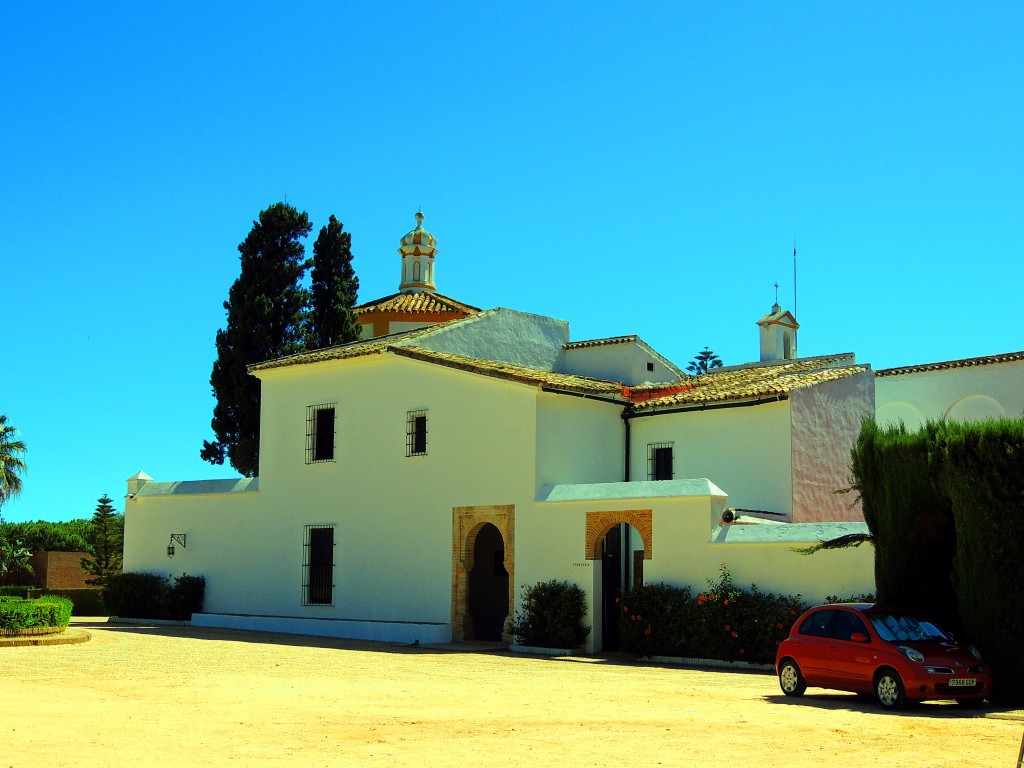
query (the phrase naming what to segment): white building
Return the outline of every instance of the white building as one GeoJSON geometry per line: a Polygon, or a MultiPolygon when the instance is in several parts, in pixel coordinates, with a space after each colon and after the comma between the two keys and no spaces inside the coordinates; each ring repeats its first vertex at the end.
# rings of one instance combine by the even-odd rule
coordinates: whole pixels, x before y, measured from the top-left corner
{"type": "Polygon", "coordinates": [[[873,591],[873,552],[867,547],[801,556],[792,548],[867,528],[847,497],[832,492],[848,484],[849,451],[862,420],[875,412],[875,375],[850,354],[796,358],[796,320],[777,306],[760,321],[762,361],[690,378],[635,336],[571,342],[567,322],[506,309],[480,310],[436,293],[433,278],[436,240],[419,225],[402,239],[402,280],[399,294],[360,306],[361,320],[388,335],[250,366],[262,387],[260,477],[230,481],[158,482],[141,472],[128,480],[124,569],[166,573],[168,540],[177,543],[173,569],[207,577],[206,604],[193,623],[407,642],[509,638],[520,585],[561,578],[580,585],[588,596],[591,651],[614,646],[614,624],[606,607],[624,584],[658,581],[701,588],[726,565],[738,585],[754,583],[762,590],[802,594],[808,600],[873,591]],[[432,319],[417,308],[442,304],[461,317],[432,319]]]}

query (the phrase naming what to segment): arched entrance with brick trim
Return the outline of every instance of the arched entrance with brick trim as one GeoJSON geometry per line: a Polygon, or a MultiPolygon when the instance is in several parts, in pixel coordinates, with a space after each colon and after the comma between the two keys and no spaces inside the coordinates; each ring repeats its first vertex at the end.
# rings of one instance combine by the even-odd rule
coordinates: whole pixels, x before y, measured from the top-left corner
{"type": "Polygon", "coordinates": [[[483,600],[494,610],[501,610],[500,597],[493,594],[493,589],[500,575],[493,579],[488,579],[483,575],[490,568],[496,575],[501,567],[507,574],[507,587],[504,599],[505,618],[500,635],[502,642],[510,644],[514,602],[514,519],[515,505],[453,507],[452,604],[452,639],[457,642],[478,639],[471,607],[479,611],[479,607],[470,603],[483,600]],[[482,550],[491,560],[485,563],[476,562],[482,550]]]}
{"type": "Polygon", "coordinates": [[[653,551],[652,510],[628,510],[620,511],[587,513],[586,559],[601,561],[600,569],[595,572],[595,622],[600,615],[600,650],[611,651],[618,650],[619,596],[624,589],[643,585],[643,561],[652,557],[653,551]]]}

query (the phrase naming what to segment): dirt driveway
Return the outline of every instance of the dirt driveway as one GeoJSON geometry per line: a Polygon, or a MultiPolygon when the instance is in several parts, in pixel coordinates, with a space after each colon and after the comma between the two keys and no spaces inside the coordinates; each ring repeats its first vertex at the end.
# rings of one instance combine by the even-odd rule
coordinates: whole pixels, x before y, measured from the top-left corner
{"type": "Polygon", "coordinates": [[[783,698],[772,675],[699,670],[604,659],[543,659],[503,653],[404,647],[182,627],[138,627],[84,623],[92,641],[77,645],[0,648],[0,768],[75,766],[443,766],[513,768],[520,766],[712,766],[875,765],[930,768],[1016,765],[1024,722],[962,712],[953,705],[926,704],[899,715],[884,714],[853,696],[812,689],[799,702],[783,698]]]}

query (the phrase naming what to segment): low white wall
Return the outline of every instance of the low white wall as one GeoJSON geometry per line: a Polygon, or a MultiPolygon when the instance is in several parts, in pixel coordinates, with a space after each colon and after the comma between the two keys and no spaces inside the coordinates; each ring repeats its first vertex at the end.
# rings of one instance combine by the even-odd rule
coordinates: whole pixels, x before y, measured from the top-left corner
{"type": "Polygon", "coordinates": [[[379,622],[326,619],[297,619],[291,617],[204,613],[193,614],[191,624],[197,626],[342,638],[382,642],[412,644],[450,643],[452,635],[450,624],[417,623],[411,622],[379,622]]]}

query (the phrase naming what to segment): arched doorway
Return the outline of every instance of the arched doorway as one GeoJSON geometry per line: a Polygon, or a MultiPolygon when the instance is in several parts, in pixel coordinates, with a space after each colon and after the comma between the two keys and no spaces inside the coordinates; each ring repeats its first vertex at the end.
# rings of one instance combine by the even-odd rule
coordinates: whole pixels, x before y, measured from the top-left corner
{"type": "Polygon", "coordinates": [[[653,557],[653,518],[652,509],[598,512],[588,512],[586,516],[586,551],[588,560],[600,561],[600,568],[595,568],[595,596],[594,600],[595,650],[618,651],[618,623],[623,607],[617,599],[624,589],[643,584],[644,561],[653,557]]]}
{"type": "Polygon", "coordinates": [[[455,642],[484,639],[477,635],[477,616],[481,619],[480,629],[495,640],[507,643],[511,643],[511,615],[514,603],[515,565],[515,505],[461,506],[453,508],[452,557],[452,638],[455,642]],[[494,624],[502,616],[501,624],[495,637],[494,624]],[[504,594],[499,592],[504,583],[504,594]]]}
{"type": "Polygon", "coordinates": [[[605,536],[602,542],[601,577],[602,613],[602,651],[619,651],[619,627],[620,614],[623,610],[619,597],[623,591],[643,584],[644,543],[636,529],[623,522],[612,527],[605,536]]]}
{"type": "Polygon", "coordinates": [[[501,641],[503,630],[508,613],[509,574],[505,567],[505,548],[501,532],[492,523],[487,523],[478,532],[473,547],[473,565],[468,575],[468,611],[472,621],[474,638],[481,641],[501,641]]]}

